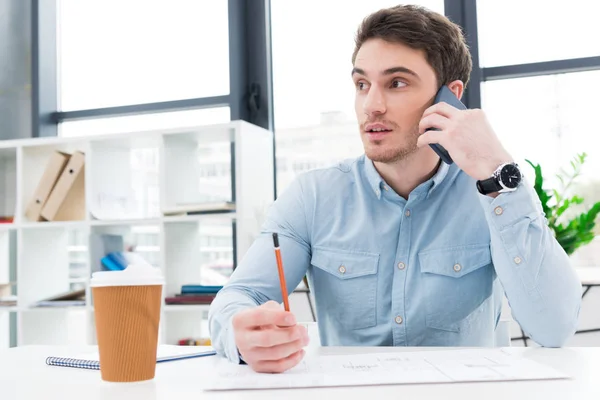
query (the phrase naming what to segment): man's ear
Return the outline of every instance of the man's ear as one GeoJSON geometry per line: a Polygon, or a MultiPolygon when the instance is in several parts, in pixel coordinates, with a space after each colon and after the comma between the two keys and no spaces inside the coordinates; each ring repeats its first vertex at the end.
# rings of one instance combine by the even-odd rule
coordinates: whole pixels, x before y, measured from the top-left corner
{"type": "Polygon", "coordinates": [[[460,101],[464,92],[464,83],[460,80],[456,80],[452,82],[451,82],[447,85],[450,90],[456,95],[460,101]]]}

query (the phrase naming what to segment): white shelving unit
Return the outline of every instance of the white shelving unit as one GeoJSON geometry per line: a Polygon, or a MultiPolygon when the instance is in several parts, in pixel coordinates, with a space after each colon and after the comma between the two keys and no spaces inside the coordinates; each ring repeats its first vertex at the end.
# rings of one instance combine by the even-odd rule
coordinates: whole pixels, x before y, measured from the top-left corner
{"type": "MultiPolygon", "coordinates": [[[[0,283],[14,281],[18,304],[14,307],[0,307],[0,348],[12,345],[43,344],[95,344],[94,309],[89,282],[92,272],[100,268],[100,256],[96,245],[99,235],[118,235],[128,244],[136,245],[135,251],[162,271],[166,281],[163,297],[179,294],[182,284],[218,284],[226,281],[234,263],[242,257],[258,233],[266,210],[274,199],[273,133],[242,121],[236,121],[227,124],[168,130],[136,132],[91,137],[30,139],[0,142],[0,215],[14,215],[13,223],[0,223],[0,283]],[[27,221],[25,210],[36,189],[50,156],[57,150],[70,153],[81,150],[85,155],[85,186],[86,208],[85,218],[79,221],[27,221]],[[75,288],[86,288],[86,305],[78,307],[34,307],[35,302],[75,288]],[[232,202],[234,210],[198,214],[183,212],[194,203],[232,202]]],[[[161,317],[160,343],[176,344],[179,339],[208,336],[206,322],[208,305],[163,305],[161,317]]]]}

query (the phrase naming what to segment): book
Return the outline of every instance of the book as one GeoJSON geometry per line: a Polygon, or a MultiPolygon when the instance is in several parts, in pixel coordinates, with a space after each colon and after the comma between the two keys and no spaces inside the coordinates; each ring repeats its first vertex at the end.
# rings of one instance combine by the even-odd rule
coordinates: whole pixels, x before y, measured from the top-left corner
{"type": "Polygon", "coordinates": [[[151,268],[154,266],[144,259],[142,256],[137,253],[128,251],[118,251],[116,252],[111,252],[101,259],[102,264],[106,270],[122,270],[126,269],[130,265],[144,265],[151,268]]]}
{"type": "Polygon", "coordinates": [[[61,221],[84,220],[86,209],[85,202],[85,175],[84,171],[85,157],[84,153],[77,151],[70,156],[69,160],[57,181],[41,211],[41,217],[48,221],[61,221]]]}
{"type": "Polygon", "coordinates": [[[180,295],[165,297],[165,304],[187,304],[191,305],[196,304],[210,304],[214,300],[216,295],[214,294],[198,295],[187,294],[183,295],[180,295]]]}
{"type": "Polygon", "coordinates": [[[69,154],[59,151],[55,151],[49,159],[43,174],[34,193],[27,206],[25,211],[25,215],[29,221],[35,222],[44,220],[42,219],[41,212],[47,201],[59,178],[63,172],[70,158],[69,154]]]}
{"type": "Polygon", "coordinates": [[[218,286],[198,285],[189,284],[181,286],[181,294],[216,294],[219,290],[223,288],[223,286],[218,286]]]}
{"type": "MultiPolygon", "coordinates": [[[[46,364],[50,366],[66,367],[75,368],[95,370],[100,370],[100,363],[98,353],[91,353],[89,354],[85,354],[73,358],[65,357],[50,356],[46,358],[46,364]]],[[[182,346],[173,346],[178,347],[177,352],[170,348],[172,346],[166,346],[169,347],[163,351],[160,347],[157,353],[157,364],[167,362],[189,359],[216,355],[216,351],[212,350],[198,352],[198,351],[189,352],[194,347],[182,346]]]]}
{"type": "Polygon", "coordinates": [[[17,296],[12,294],[12,289],[13,283],[0,283],[0,307],[15,307],[17,304],[17,296]]]}
{"type": "Polygon", "coordinates": [[[45,299],[40,300],[33,305],[35,307],[56,307],[79,306],[85,306],[85,289],[78,289],[65,292],[59,294],[45,299]]]}
{"type": "Polygon", "coordinates": [[[114,270],[118,269],[118,266],[113,264],[112,260],[105,257],[110,253],[118,251],[123,251],[125,247],[123,235],[99,233],[90,233],[90,256],[93,261],[91,267],[91,273],[106,270],[114,270]]]}

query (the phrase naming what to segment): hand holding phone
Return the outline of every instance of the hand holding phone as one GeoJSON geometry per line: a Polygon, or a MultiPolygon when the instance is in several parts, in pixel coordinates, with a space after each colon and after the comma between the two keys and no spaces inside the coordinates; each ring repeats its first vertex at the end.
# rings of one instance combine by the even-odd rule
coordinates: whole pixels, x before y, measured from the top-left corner
{"type": "MultiPolygon", "coordinates": [[[[445,84],[438,91],[435,98],[434,103],[435,104],[442,102],[444,102],[456,108],[461,110],[465,110],[467,108],[445,84]]],[[[444,162],[448,164],[452,164],[453,160],[447,150],[442,146],[438,144],[430,144],[430,146],[438,155],[444,162]]],[[[425,131],[434,130],[439,130],[436,128],[430,128],[425,131]]]]}

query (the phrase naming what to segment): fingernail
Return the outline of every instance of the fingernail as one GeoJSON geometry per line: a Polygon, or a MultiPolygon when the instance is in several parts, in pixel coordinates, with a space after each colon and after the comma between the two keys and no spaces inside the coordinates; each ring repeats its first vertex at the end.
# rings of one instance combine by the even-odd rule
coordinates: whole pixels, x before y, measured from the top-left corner
{"type": "Polygon", "coordinates": [[[286,315],[285,322],[289,324],[293,324],[294,322],[294,317],[292,315],[288,315],[287,317],[286,315]]]}

